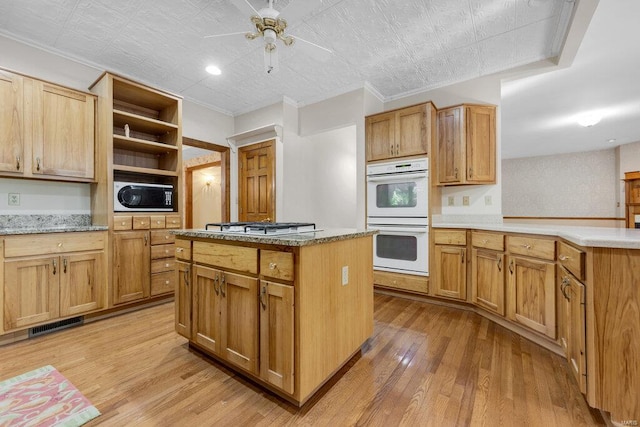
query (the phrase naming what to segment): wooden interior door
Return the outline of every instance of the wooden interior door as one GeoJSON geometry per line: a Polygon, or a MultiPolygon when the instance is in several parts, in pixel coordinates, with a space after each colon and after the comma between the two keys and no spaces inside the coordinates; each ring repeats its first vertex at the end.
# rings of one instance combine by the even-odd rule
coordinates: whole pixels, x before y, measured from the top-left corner
{"type": "Polygon", "coordinates": [[[239,221],[259,222],[260,221],[271,222],[275,221],[275,139],[262,143],[240,148],[239,153],[239,221]]]}

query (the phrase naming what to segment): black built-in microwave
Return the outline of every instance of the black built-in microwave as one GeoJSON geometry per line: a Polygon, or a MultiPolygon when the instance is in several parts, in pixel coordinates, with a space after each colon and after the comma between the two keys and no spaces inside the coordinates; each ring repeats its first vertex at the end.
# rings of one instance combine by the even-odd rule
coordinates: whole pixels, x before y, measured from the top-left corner
{"type": "Polygon", "coordinates": [[[173,185],[124,182],[116,181],[114,184],[114,211],[118,212],[125,211],[174,211],[174,190],[173,185]]]}

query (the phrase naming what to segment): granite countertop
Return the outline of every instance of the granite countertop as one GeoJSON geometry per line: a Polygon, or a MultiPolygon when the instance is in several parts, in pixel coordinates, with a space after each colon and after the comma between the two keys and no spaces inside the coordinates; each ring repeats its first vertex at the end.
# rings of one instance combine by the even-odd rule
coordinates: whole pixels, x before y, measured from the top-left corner
{"type": "Polygon", "coordinates": [[[54,233],[73,232],[96,231],[103,231],[108,230],[108,226],[101,226],[91,225],[91,216],[86,214],[68,215],[57,215],[0,215],[0,235],[18,235],[33,234],[54,233]]]}
{"type": "Polygon", "coordinates": [[[444,222],[440,223],[433,223],[431,228],[460,228],[502,232],[533,234],[552,236],[556,236],[564,239],[577,245],[587,247],[602,247],[632,249],[640,249],[640,229],[605,227],[571,226],[530,224],[522,223],[451,223],[444,222]]]}
{"type": "Polygon", "coordinates": [[[312,245],[373,235],[378,232],[374,230],[350,229],[329,229],[295,234],[279,235],[271,235],[249,234],[226,233],[215,231],[199,229],[186,229],[182,230],[171,230],[170,233],[184,237],[202,238],[216,240],[232,241],[252,243],[280,245],[285,246],[303,246],[312,245]]]}

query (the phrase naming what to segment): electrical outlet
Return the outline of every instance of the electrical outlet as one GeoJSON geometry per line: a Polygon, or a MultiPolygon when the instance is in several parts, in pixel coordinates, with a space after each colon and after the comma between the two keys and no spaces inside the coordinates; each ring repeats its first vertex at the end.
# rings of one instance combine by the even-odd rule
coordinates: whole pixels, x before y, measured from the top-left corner
{"type": "Polygon", "coordinates": [[[492,205],[492,199],[491,195],[486,195],[485,198],[485,205],[489,206],[492,205]]]}
{"type": "Polygon", "coordinates": [[[469,206],[469,196],[463,196],[462,200],[463,200],[462,204],[464,205],[462,206],[469,206]]]}
{"type": "Polygon", "coordinates": [[[453,196],[449,196],[448,199],[448,206],[454,206],[455,204],[455,200],[453,196]]]}
{"type": "Polygon", "coordinates": [[[348,270],[348,266],[343,266],[342,269],[342,285],[344,286],[348,284],[348,274],[349,276],[348,270]]]}
{"type": "Polygon", "coordinates": [[[20,193],[9,193],[8,196],[8,205],[11,206],[20,206],[20,193]]]}

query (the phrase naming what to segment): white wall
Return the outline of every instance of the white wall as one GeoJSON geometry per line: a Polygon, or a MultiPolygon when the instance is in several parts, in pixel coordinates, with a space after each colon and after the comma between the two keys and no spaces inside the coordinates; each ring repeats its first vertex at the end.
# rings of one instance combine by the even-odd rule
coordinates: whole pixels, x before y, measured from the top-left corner
{"type": "Polygon", "coordinates": [[[0,215],[35,214],[90,214],[90,184],[76,183],[61,183],[49,181],[0,178],[0,215]],[[8,193],[18,193],[20,197],[20,206],[8,206],[8,193]]]}
{"type": "Polygon", "coordinates": [[[234,121],[233,117],[207,108],[187,100],[183,100],[183,136],[223,146],[229,146],[226,138],[234,133],[234,121]]]}
{"type": "MultiPolygon", "coordinates": [[[[618,217],[617,196],[618,182],[617,165],[615,149],[547,156],[502,160],[503,184],[503,215],[507,216],[611,218],[618,217]]],[[[640,150],[638,150],[636,160],[640,159],[640,150]]],[[[640,166],[637,162],[636,167],[640,166]]]]}
{"type": "Polygon", "coordinates": [[[221,168],[218,166],[194,170],[193,173],[192,191],[193,193],[193,228],[204,228],[205,224],[215,222],[221,222],[221,168]]]}

